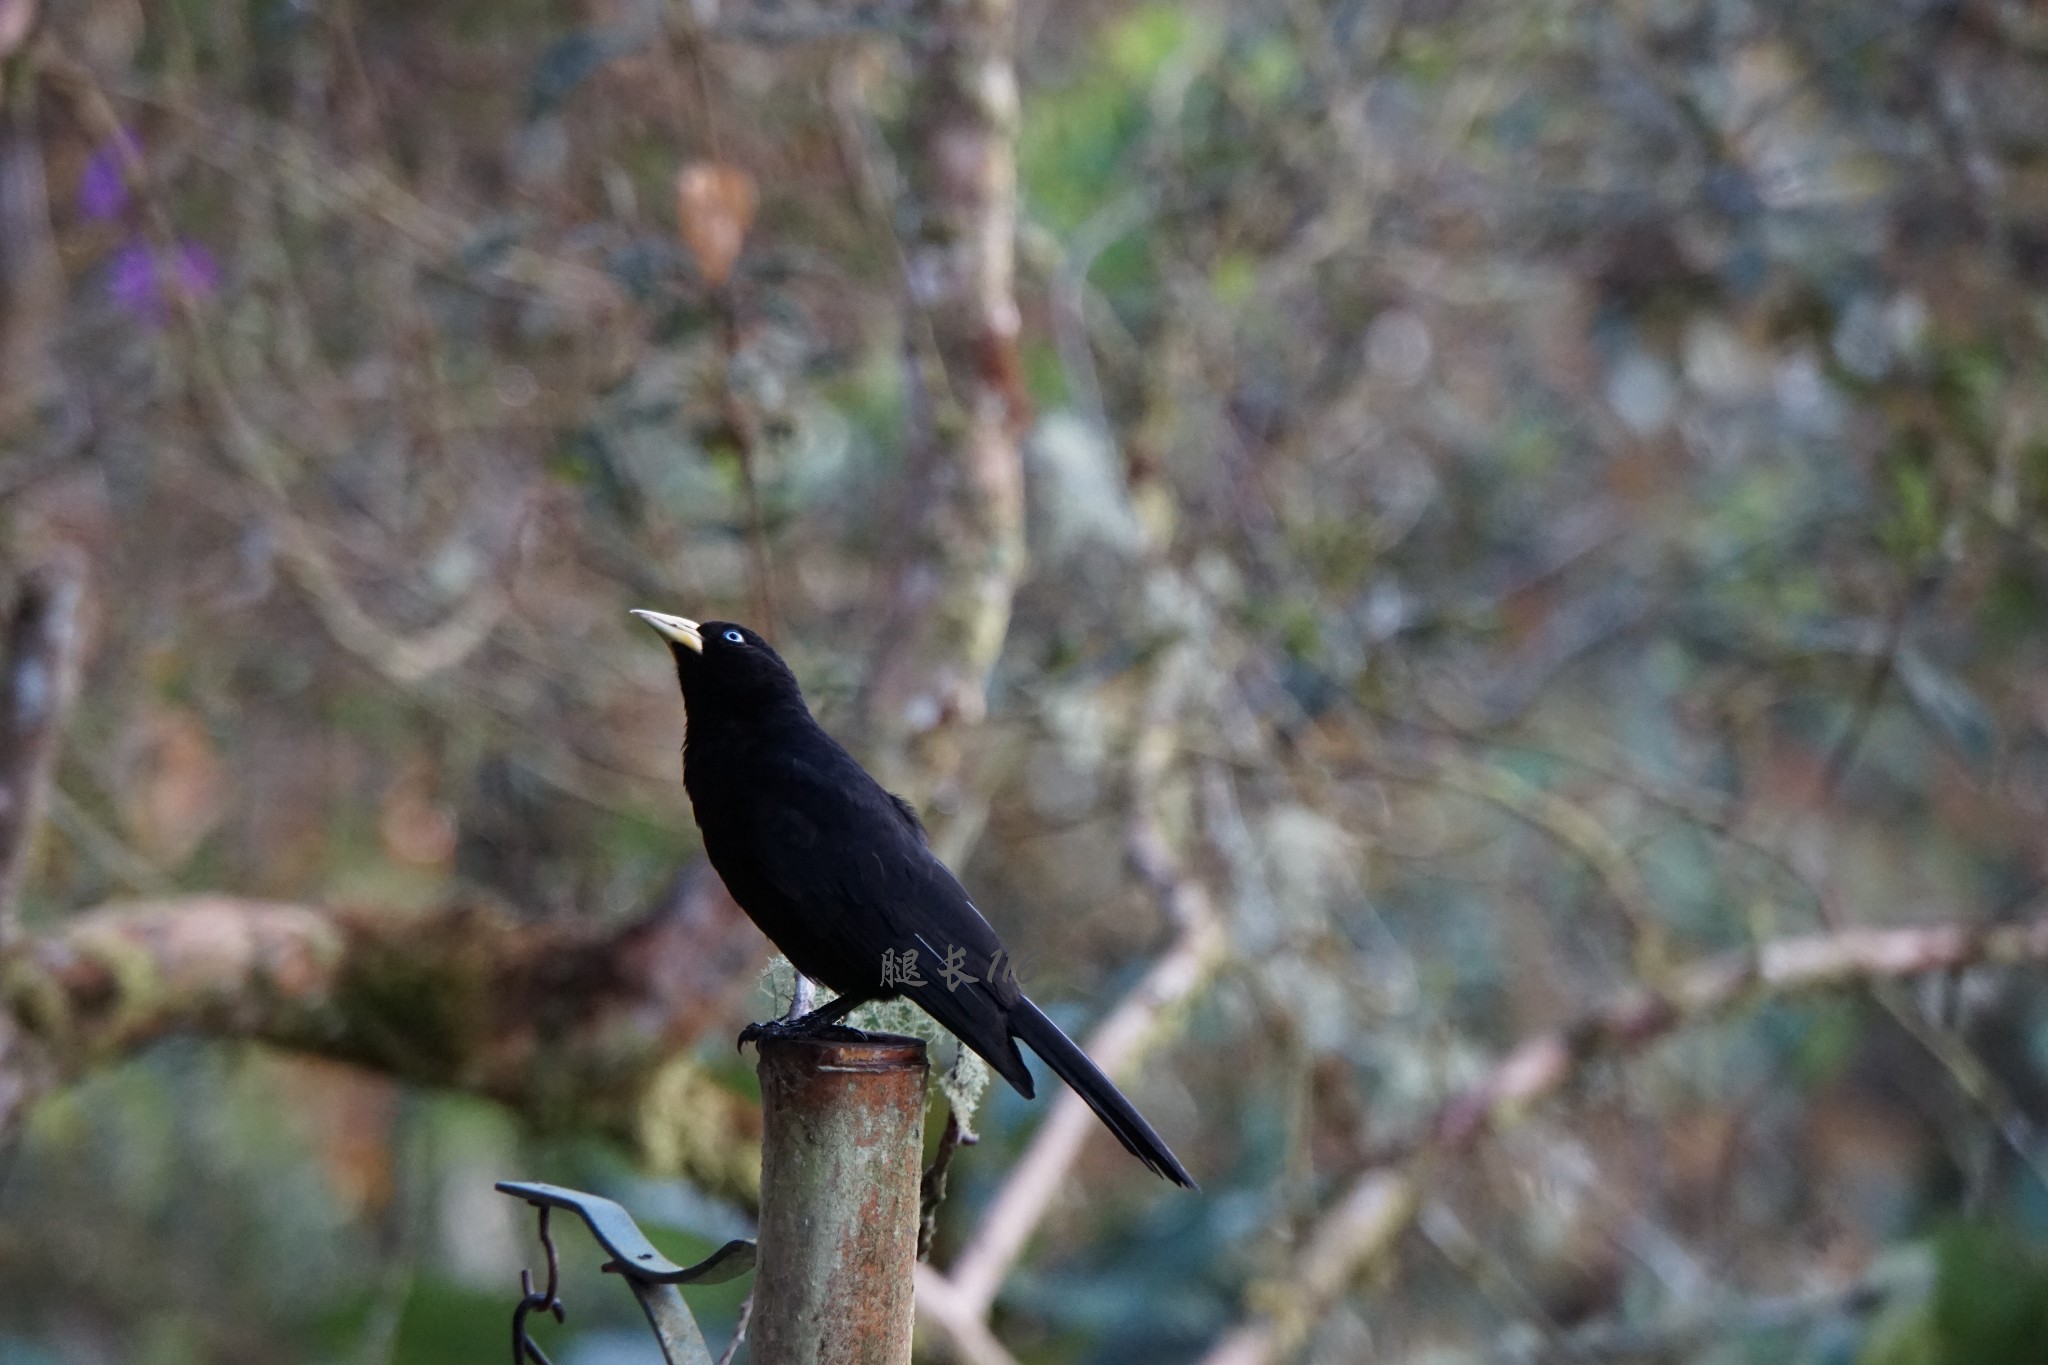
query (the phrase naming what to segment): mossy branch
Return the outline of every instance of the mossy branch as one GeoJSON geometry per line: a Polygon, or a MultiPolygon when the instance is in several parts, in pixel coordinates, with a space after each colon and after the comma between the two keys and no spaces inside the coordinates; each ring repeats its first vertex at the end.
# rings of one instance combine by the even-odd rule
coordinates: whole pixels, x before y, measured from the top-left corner
{"type": "Polygon", "coordinates": [[[4,1127],[50,1087],[112,1063],[170,1034],[247,1039],[361,1065],[411,1082],[456,1089],[497,1099],[542,1128],[605,1132],[630,1142],[660,1166],[748,1203],[758,1192],[758,1112],[751,1103],[715,1084],[689,1060],[688,1045],[725,1012],[740,923],[729,943],[717,910],[667,914],[622,927],[575,921],[521,922],[483,905],[457,904],[422,913],[320,908],[214,894],[102,906],[16,948],[0,969],[0,1124],[4,1127]]]}

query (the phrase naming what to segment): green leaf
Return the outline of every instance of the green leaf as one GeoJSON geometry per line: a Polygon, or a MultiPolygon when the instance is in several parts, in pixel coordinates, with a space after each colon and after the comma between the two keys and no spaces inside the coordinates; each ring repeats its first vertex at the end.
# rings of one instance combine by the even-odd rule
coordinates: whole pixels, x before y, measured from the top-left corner
{"type": "Polygon", "coordinates": [[[1940,1365],[2039,1365],[2048,1359],[2048,1257],[2038,1248],[2023,1241],[2009,1229],[1978,1224],[1957,1224],[1944,1231],[1936,1241],[1937,1271],[1932,1315],[1940,1365]]]}
{"type": "Polygon", "coordinates": [[[1163,64],[1177,52],[1194,30],[1194,18],[1180,6],[1161,4],[1143,7],[1111,26],[1104,37],[1103,52],[1109,64],[1120,74],[1135,82],[1149,82],[1163,64]]]}

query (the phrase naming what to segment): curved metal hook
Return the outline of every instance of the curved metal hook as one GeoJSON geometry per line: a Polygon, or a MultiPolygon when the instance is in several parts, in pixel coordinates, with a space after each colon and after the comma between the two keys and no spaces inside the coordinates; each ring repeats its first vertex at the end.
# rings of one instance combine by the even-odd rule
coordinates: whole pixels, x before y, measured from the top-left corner
{"type": "Polygon", "coordinates": [[[552,1240],[549,1224],[551,1209],[543,1204],[539,1208],[539,1235],[546,1258],[547,1278],[544,1291],[535,1292],[531,1269],[521,1269],[522,1300],[515,1306],[512,1323],[513,1345],[513,1365],[553,1365],[547,1355],[531,1337],[526,1324],[528,1316],[535,1310],[552,1313],[558,1323],[565,1321],[566,1309],[558,1297],[559,1263],[557,1250],[552,1240]]]}
{"type": "Polygon", "coordinates": [[[557,1255],[549,1234],[548,1213],[554,1207],[576,1212],[612,1259],[601,1268],[624,1277],[645,1314],[669,1365],[714,1365],[701,1332],[676,1286],[682,1284],[712,1284],[736,1278],[754,1267],[757,1249],[752,1241],[732,1240],[695,1266],[678,1266],[657,1251],[622,1205],[600,1196],[549,1184],[505,1181],[495,1184],[499,1191],[521,1199],[541,1210],[541,1237],[548,1256],[548,1282],[545,1292],[533,1290],[531,1272],[522,1272],[522,1299],[514,1314],[514,1365],[552,1365],[527,1332],[526,1319],[535,1308],[553,1312],[560,1321],[563,1310],[556,1296],[557,1255]]]}

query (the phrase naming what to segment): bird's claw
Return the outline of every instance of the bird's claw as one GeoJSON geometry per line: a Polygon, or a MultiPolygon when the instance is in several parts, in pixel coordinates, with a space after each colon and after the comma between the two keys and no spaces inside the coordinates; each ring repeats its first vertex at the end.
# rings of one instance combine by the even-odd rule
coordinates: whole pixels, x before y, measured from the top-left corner
{"type": "Polygon", "coordinates": [[[782,1019],[752,1023],[743,1028],[738,1035],[736,1050],[742,1050],[750,1043],[757,1044],[763,1040],[778,1040],[800,1038],[862,1043],[871,1042],[876,1035],[837,1022],[800,1017],[795,1019],[782,1019]]]}

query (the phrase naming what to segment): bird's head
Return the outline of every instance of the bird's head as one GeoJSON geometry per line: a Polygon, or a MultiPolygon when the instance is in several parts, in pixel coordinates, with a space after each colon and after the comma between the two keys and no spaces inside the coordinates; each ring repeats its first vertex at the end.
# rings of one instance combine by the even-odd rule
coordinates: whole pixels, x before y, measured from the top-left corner
{"type": "Polygon", "coordinates": [[[733,711],[791,703],[803,704],[796,676],[771,646],[756,632],[734,622],[695,620],[636,608],[632,614],[642,619],[669,644],[686,704],[694,714],[701,706],[733,711]]]}

